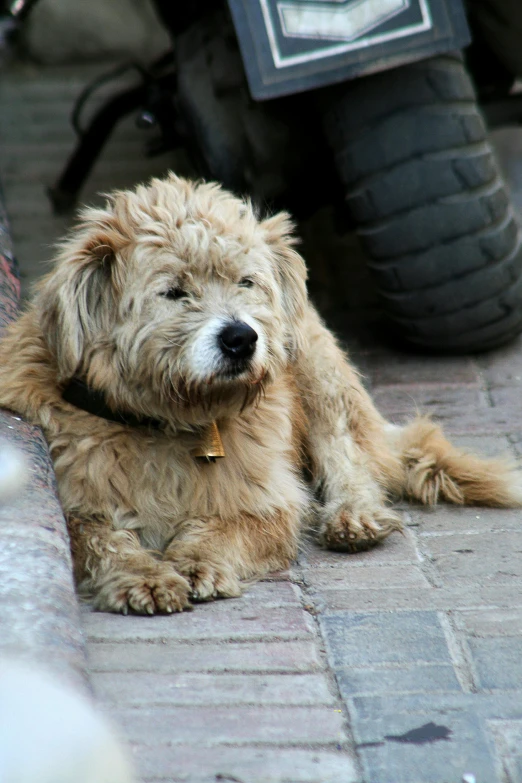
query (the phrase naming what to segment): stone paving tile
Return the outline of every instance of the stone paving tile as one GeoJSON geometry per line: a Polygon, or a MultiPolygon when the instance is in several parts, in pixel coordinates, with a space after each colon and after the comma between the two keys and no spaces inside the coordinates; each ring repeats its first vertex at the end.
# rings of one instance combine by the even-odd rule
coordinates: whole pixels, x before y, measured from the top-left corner
{"type": "Polygon", "coordinates": [[[510,582],[508,589],[504,583],[490,586],[478,582],[450,588],[438,587],[419,589],[386,588],[359,590],[322,590],[315,600],[318,607],[322,610],[335,613],[341,611],[368,612],[422,610],[436,610],[443,611],[473,609],[479,610],[484,607],[489,607],[493,610],[508,609],[522,604],[522,582],[510,582]]]}
{"type": "Polygon", "coordinates": [[[503,763],[504,781],[506,778],[511,782],[518,783],[522,778],[522,721],[512,721],[492,720],[487,722],[488,727],[493,736],[497,751],[498,756],[503,759],[503,763]]]}
{"type": "Polygon", "coordinates": [[[507,345],[500,348],[491,353],[481,356],[479,362],[482,368],[483,375],[492,388],[510,386],[522,388],[522,337],[518,337],[512,342],[507,345]]]}
{"type": "Polygon", "coordinates": [[[479,581],[490,584],[497,583],[508,584],[512,582],[522,583],[521,563],[522,545],[522,531],[502,530],[493,533],[453,534],[426,537],[422,539],[422,547],[429,555],[433,564],[447,586],[479,581]]]}
{"type": "Polygon", "coordinates": [[[336,676],[342,697],[347,700],[357,695],[380,693],[423,693],[428,694],[432,692],[456,690],[461,691],[460,685],[457,679],[452,665],[448,663],[431,665],[408,665],[361,667],[350,666],[346,668],[336,670],[336,676]]]}
{"type": "Polygon", "coordinates": [[[522,456],[522,427],[518,431],[513,429],[509,435],[509,439],[513,449],[518,459],[522,456]]]}
{"type": "Polygon", "coordinates": [[[520,385],[513,387],[509,387],[492,389],[489,395],[494,406],[505,411],[516,410],[522,399],[522,382],[520,385]]]}
{"type": "Polygon", "coordinates": [[[399,416],[407,416],[411,418],[417,415],[429,415],[445,421],[452,420],[462,415],[463,409],[472,409],[478,417],[478,412],[491,407],[488,397],[484,391],[479,388],[464,386],[445,386],[439,384],[432,387],[407,385],[398,387],[392,387],[380,386],[373,389],[372,396],[379,410],[393,419],[399,416]]]}
{"type": "Polygon", "coordinates": [[[373,388],[372,395],[377,407],[386,418],[395,423],[405,423],[417,414],[428,414],[448,432],[466,436],[482,433],[492,436],[510,433],[522,429],[522,412],[519,405],[520,389],[514,387],[495,389],[488,393],[478,386],[451,384],[436,382],[432,384],[379,385],[373,388]]]}
{"type": "MultiPolygon", "coordinates": [[[[350,700],[350,710],[354,718],[363,721],[374,722],[380,720],[383,715],[405,715],[415,718],[426,713],[427,703],[430,708],[432,719],[435,723],[443,722],[448,715],[470,712],[474,712],[483,720],[497,719],[500,715],[510,720],[522,719],[522,687],[515,690],[489,694],[484,692],[468,693],[449,691],[431,695],[428,701],[422,693],[408,694],[392,694],[356,696],[350,700]]],[[[356,739],[361,742],[361,736],[356,739]]]]}
{"type": "Polygon", "coordinates": [[[358,771],[352,759],[340,750],[304,750],[254,747],[226,748],[199,748],[195,754],[193,746],[178,746],[172,747],[160,747],[153,753],[147,748],[138,745],[133,748],[135,760],[144,777],[144,782],[162,780],[198,783],[240,783],[291,783],[362,783],[358,771]]]}
{"type": "Polygon", "coordinates": [[[411,716],[391,713],[387,711],[376,720],[359,722],[357,730],[360,740],[358,751],[361,757],[366,779],[372,783],[441,783],[460,783],[466,773],[473,775],[476,783],[492,783],[496,778],[496,764],[488,738],[480,721],[472,712],[445,715],[443,720],[436,720],[429,706],[429,701],[425,698],[425,710],[411,716]],[[429,733],[430,729],[441,738],[432,742],[407,740],[410,732],[429,733]]]}
{"type": "Polygon", "coordinates": [[[452,435],[451,441],[458,447],[463,449],[485,457],[512,457],[512,450],[510,441],[508,437],[504,435],[492,435],[486,436],[482,435],[462,434],[452,435]]]}
{"type": "Polygon", "coordinates": [[[417,564],[419,560],[414,537],[410,531],[406,530],[402,534],[397,532],[388,537],[382,544],[370,550],[353,554],[340,553],[324,550],[314,544],[310,544],[304,549],[299,559],[304,567],[339,568],[348,569],[383,564],[388,565],[407,564],[411,563],[417,564]]]}
{"type": "Polygon", "coordinates": [[[104,710],[124,732],[127,740],[131,743],[151,746],[189,744],[199,747],[202,743],[207,747],[218,745],[266,744],[288,746],[305,744],[314,746],[335,745],[345,742],[346,736],[343,716],[340,710],[328,707],[263,707],[235,706],[230,708],[224,707],[164,707],[123,709],[105,707],[104,710]]]}
{"type": "Polygon", "coordinates": [[[148,672],[167,673],[191,671],[198,672],[277,672],[284,673],[313,672],[325,667],[319,656],[316,643],[304,641],[241,643],[188,643],[174,644],[166,641],[162,643],[146,643],[135,641],[131,644],[108,642],[91,642],[88,651],[89,667],[92,672],[148,672]]]}
{"type": "MultiPolygon", "coordinates": [[[[424,538],[428,539],[433,534],[452,534],[459,535],[471,533],[487,533],[494,530],[500,532],[521,530],[521,511],[513,509],[489,509],[481,507],[469,507],[465,508],[442,504],[432,509],[412,505],[410,509],[411,519],[419,525],[418,534],[421,547],[425,543],[424,538]]],[[[447,541],[447,536],[442,536],[443,541],[447,541]]]]}
{"type": "Polygon", "coordinates": [[[224,674],[210,673],[178,674],[170,672],[166,674],[143,672],[138,678],[135,673],[93,673],[92,680],[96,696],[106,704],[112,704],[120,707],[161,705],[166,706],[184,706],[255,705],[306,706],[331,705],[335,703],[325,675],[311,674],[294,675],[280,674],[269,675],[247,674],[224,674]]]}
{"type": "Polygon", "coordinates": [[[436,613],[428,611],[394,613],[374,613],[338,612],[320,617],[320,624],[326,641],[330,663],[334,668],[387,663],[451,663],[444,633],[436,613]]]}
{"type": "Polygon", "coordinates": [[[476,716],[485,732],[491,721],[503,720],[511,722],[522,721],[522,689],[512,691],[480,692],[467,694],[450,691],[432,694],[427,698],[425,694],[392,694],[357,696],[350,700],[350,709],[358,745],[363,742],[381,741],[388,732],[388,722],[396,717],[406,718],[411,722],[411,726],[423,726],[427,721],[448,726],[454,717],[470,715],[476,716]]]}
{"type": "Polygon", "coordinates": [[[307,584],[316,590],[330,590],[350,588],[359,589],[372,589],[380,587],[392,588],[399,587],[417,588],[430,586],[425,576],[417,565],[386,565],[376,566],[366,565],[362,567],[350,567],[352,562],[348,561],[346,568],[332,568],[318,566],[305,570],[303,575],[307,584]]]}
{"type": "Polygon", "coordinates": [[[441,694],[417,694],[396,696],[356,697],[351,704],[358,719],[354,722],[358,751],[363,756],[363,766],[370,783],[459,783],[465,773],[473,774],[477,783],[490,783],[497,780],[497,762],[494,756],[493,741],[485,718],[499,713],[506,715],[510,710],[519,711],[520,705],[507,705],[491,698],[481,699],[480,694],[466,695],[454,691],[441,694]],[[441,738],[430,743],[419,741],[414,732],[425,731],[430,729],[441,738]]]}
{"type": "Polygon", "coordinates": [[[473,358],[461,357],[449,357],[412,355],[395,352],[389,356],[385,355],[381,346],[383,354],[375,359],[370,370],[371,379],[374,386],[383,386],[409,384],[413,385],[432,384],[440,385],[444,381],[454,384],[467,384],[471,385],[480,384],[480,370],[473,358]]]}
{"type": "Polygon", "coordinates": [[[463,631],[471,636],[481,637],[494,636],[517,636],[522,635],[522,605],[515,608],[500,609],[498,608],[493,609],[483,608],[477,611],[466,611],[460,612],[458,616],[463,631]]]}
{"type": "Polygon", "coordinates": [[[522,639],[518,636],[511,637],[469,638],[468,643],[479,679],[479,686],[483,689],[497,689],[506,690],[519,688],[522,684],[522,639]]]}
{"type": "Polygon", "coordinates": [[[354,697],[350,702],[359,752],[368,755],[368,764],[375,764],[372,751],[377,752],[386,764],[393,763],[393,753],[391,759],[385,756],[390,742],[385,736],[412,730],[430,723],[450,729],[452,733],[448,741],[442,740],[429,745],[401,744],[403,751],[399,759],[404,767],[398,768],[396,778],[375,775],[365,779],[374,783],[414,783],[461,783],[463,772],[474,773],[477,783],[489,783],[493,781],[504,783],[517,783],[522,778],[515,776],[508,778],[500,771],[508,764],[514,767],[520,755],[520,745],[516,745],[518,738],[518,725],[522,723],[522,691],[463,694],[449,692],[429,695],[419,694],[354,697]],[[418,779],[410,775],[411,766],[422,756],[419,750],[425,750],[426,772],[419,771],[418,779]],[[511,736],[514,744],[508,749],[503,732],[507,733],[510,726],[516,727],[511,736]],[[430,748],[439,749],[441,762],[431,758],[430,748]],[[501,720],[500,735],[501,743],[493,725],[501,720]],[[381,744],[361,748],[360,743],[386,743],[381,744]],[[453,760],[459,756],[462,767],[456,768],[453,760]],[[440,777],[430,777],[432,770],[440,771],[440,777]]]}
{"type": "Polygon", "coordinates": [[[314,631],[313,621],[308,613],[297,607],[261,607],[254,601],[249,608],[231,601],[196,606],[194,611],[166,617],[161,616],[149,617],[114,616],[108,621],[102,613],[88,612],[83,613],[83,628],[91,641],[155,641],[159,639],[186,640],[194,641],[200,639],[240,641],[240,640],[253,641],[260,639],[296,639],[309,637],[314,631]]]}

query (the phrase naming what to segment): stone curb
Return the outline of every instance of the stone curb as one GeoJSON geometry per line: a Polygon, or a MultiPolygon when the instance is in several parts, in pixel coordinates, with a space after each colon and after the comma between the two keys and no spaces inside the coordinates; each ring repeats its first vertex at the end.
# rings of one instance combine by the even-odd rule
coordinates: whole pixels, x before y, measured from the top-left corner
{"type": "MultiPolygon", "coordinates": [[[[0,505],[0,655],[37,663],[85,689],[88,685],[84,642],[80,626],[78,601],[75,594],[68,537],[64,518],[57,495],[53,468],[46,442],[40,429],[25,422],[11,411],[0,410],[0,441],[17,449],[24,456],[28,477],[24,489],[14,502],[0,505]]],[[[2,195],[0,190],[0,333],[16,315],[19,307],[20,285],[2,195]]]]}

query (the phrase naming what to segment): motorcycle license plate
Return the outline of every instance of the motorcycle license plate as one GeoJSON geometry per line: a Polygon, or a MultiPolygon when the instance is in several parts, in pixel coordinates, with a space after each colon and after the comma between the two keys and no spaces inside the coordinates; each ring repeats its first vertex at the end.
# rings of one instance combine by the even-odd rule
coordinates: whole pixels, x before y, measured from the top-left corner
{"type": "Polygon", "coordinates": [[[261,100],[311,89],[394,67],[446,51],[463,48],[470,41],[462,0],[228,0],[240,46],[252,97],[261,100]]]}

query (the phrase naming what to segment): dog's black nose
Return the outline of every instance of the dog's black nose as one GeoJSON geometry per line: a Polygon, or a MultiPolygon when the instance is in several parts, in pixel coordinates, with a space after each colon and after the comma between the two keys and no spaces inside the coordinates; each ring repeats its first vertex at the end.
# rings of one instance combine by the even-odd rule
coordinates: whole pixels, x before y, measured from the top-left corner
{"type": "Polygon", "coordinates": [[[229,358],[241,360],[249,358],[253,355],[258,337],[257,333],[247,324],[240,321],[236,321],[225,327],[218,335],[218,343],[223,353],[229,358]]]}

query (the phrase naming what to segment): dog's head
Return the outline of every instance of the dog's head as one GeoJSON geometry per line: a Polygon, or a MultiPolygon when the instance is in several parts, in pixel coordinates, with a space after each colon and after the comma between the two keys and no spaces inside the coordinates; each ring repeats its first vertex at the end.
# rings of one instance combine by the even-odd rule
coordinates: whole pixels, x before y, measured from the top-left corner
{"type": "Polygon", "coordinates": [[[212,184],[194,184],[173,175],[130,192],[119,192],[111,196],[104,209],[85,209],[81,224],[63,244],[55,269],[42,281],[37,298],[42,328],[62,381],[78,376],[106,392],[115,404],[130,406],[148,413],[169,410],[175,419],[197,419],[205,410],[215,414],[216,406],[236,407],[254,398],[264,385],[274,380],[295,356],[301,341],[302,320],[306,304],[305,265],[293,247],[292,226],[286,213],[258,221],[250,205],[212,184]]]}

